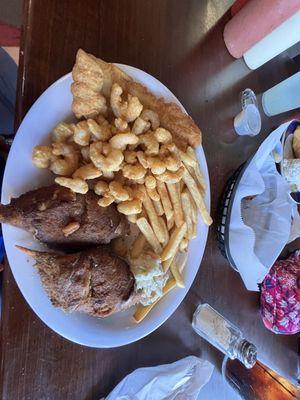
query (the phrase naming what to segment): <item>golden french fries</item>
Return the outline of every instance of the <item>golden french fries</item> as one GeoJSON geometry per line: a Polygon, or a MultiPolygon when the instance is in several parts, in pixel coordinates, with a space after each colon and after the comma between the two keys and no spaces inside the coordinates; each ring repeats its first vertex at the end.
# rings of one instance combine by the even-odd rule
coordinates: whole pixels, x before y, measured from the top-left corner
{"type": "Polygon", "coordinates": [[[183,238],[179,246],[179,250],[180,252],[184,252],[187,251],[188,245],[188,241],[190,241],[186,238],[183,238]]]}
{"type": "Polygon", "coordinates": [[[166,217],[168,229],[169,230],[171,229],[174,223],[174,213],[172,205],[169,196],[167,188],[164,182],[157,181],[157,189],[160,196],[160,197],[164,211],[166,217]]]}
{"type": "Polygon", "coordinates": [[[181,150],[179,150],[179,154],[182,161],[185,165],[188,165],[194,168],[197,164],[197,161],[195,157],[187,152],[186,153],[181,150]]]}
{"type": "Polygon", "coordinates": [[[140,323],[149,313],[157,303],[159,301],[157,300],[150,305],[144,306],[141,304],[139,304],[133,316],[133,318],[136,323],[140,323]]]}
{"type": "Polygon", "coordinates": [[[193,232],[192,210],[192,207],[189,194],[187,190],[184,190],[181,195],[182,207],[184,215],[185,220],[187,224],[187,233],[186,237],[190,240],[192,238],[193,232]]]}
{"type": "Polygon", "coordinates": [[[188,165],[184,164],[186,168],[196,183],[200,192],[200,193],[202,196],[205,195],[205,191],[199,182],[199,180],[197,178],[195,171],[195,169],[188,165]]]}
{"type": "Polygon", "coordinates": [[[178,269],[180,272],[181,274],[187,262],[188,258],[188,254],[186,252],[183,256],[182,253],[179,258],[179,259],[176,260],[178,269]]]}
{"type": "Polygon", "coordinates": [[[162,261],[162,263],[163,271],[166,272],[169,270],[170,266],[172,263],[176,255],[176,254],[172,257],[171,257],[168,259],[164,261],[162,261]]]}
{"type": "Polygon", "coordinates": [[[152,201],[149,197],[146,191],[145,192],[145,197],[143,201],[143,204],[149,219],[149,221],[160,243],[164,243],[165,237],[163,229],[159,221],[158,215],[155,209],[152,201]]]}
{"type": "Polygon", "coordinates": [[[174,220],[177,227],[180,227],[183,223],[184,222],[183,213],[180,196],[178,192],[176,184],[171,183],[167,183],[167,186],[171,201],[173,205],[174,213],[174,220]]]}
{"type": "Polygon", "coordinates": [[[159,195],[156,189],[157,188],[146,188],[148,195],[151,199],[151,200],[155,201],[159,201],[160,199],[159,195]]]}
{"type": "Polygon", "coordinates": [[[146,237],[140,232],[134,241],[132,245],[131,252],[131,258],[135,259],[139,257],[142,253],[146,242],[146,237]]]}
{"type": "Polygon", "coordinates": [[[180,272],[182,272],[186,264],[187,260],[187,253],[186,253],[183,255],[182,253],[179,258],[177,257],[178,253],[174,253],[176,254],[172,257],[164,261],[162,261],[162,265],[164,272],[167,272],[169,269],[174,260],[176,259],[176,263],[180,272]]]}
{"type": "Polygon", "coordinates": [[[202,174],[201,173],[201,172],[199,168],[199,167],[197,163],[195,169],[194,167],[195,174],[199,184],[202,188],[205,193],[206,187],[207,189],[205,181],[202,174]]]}
{"type": "Polygon", "coordinates": [[[174,259],[170,266],[170,269],[175,280],[176,280],[177,286],[183,288],[185,287],[182,275],[180,271],[179,270],[176,260],[174,259]]]}
{"type": "Polygon", "coordinates": [[[167,228],[167,226],[163,217],[159,217],[159,220],[161,225],[164,232],[165,238],[163,245],[166,245],[168,243],[169,239],[169,232],[167,228]]]}
{"type": "Polygon", "coordinates": [[[188,155],[195,160],[195,164],[193,167],[197,181],[204,191],[205,191],[207,186],[203,176],[200,170],[198,162],[196,156],[195,151],[192,147],[188,147],[187,151],[187,155],[188,155]]]}
{"type": "Polygon", "coordinates": [[[164,261],[170,258],[175,255],[182,239],[183,239],[186,233],[187,229],[187,225],[184,221],[180,228],[176,227],[170,237],[169,241],[163,250],[162,254],[161,255],[161,260],[164,261]]]}
{"type": "Polygon", "coordinates": [[[141,322],[148,314],[159,301],[161,298],[166,295],[169,291],[175,287],[176,287],[176,281],[174,278],[170,278],[166,283],[166,284],[163,289],[163,296],[161,297],[151,304],[147,306],[139,305],[136,310],[133,316],[134,321],[137,323],[141,322]]]}
{"type": "Polygon", "coordinates": [[[153,205],[158,216],[162,216],[164,213],[164,212],[161,201],[160,200],[156,201],[152,200],[153,201],[153,205]]]}
{"type": "Polygon", "coordinates": [[[181,196],[181,193],[183,189],[184,185],[184,183],[181,179],[181,181],[176,183],[175,185],[177,190],[177,194],[180,200],[181,196]]]}
{"type": "Polygon", "coordinates": [[[127,220],[130,222],[135,224],[137,219],[137,215],[139,214],[134,214],[130,215],[127,215],[127,220]]]}
{"type": "Polygon", "coordinates": [[[183,181],[182,179],[179,184],[179,194],[180,192],[180,195],[183,190],[185,186],[184,182],[183,181]]]}
{"type": "Polygon", "coordinates": [[[211,225],[212,223],[212,219],[207,210],[202,196],[195,181],[186,168],[184,166],[183,179],[191,194],[195,202],[198,209],[203,220],[206,225],[211,225]]]}
{"type": "MultiPolygon", "coordinates": [[[[197,180],[194,168],[189,165],[185,164],[184,165],[197,184],[200,191],[204,191],[203,190],[202,186],[199,186],[197,180]]],[[[183,184],[185,184],[184,182],[183,180],[183,184]]]]}
{"type": "MultiPolygon", "coordinates": [[[[138,219],[136,223],[138,227],[142,233],[145,237],[147,241],[153,249],[154,250],[156,254],[160,254],[162,250],[162,248],[159,242],[157,237],[149,223],[146,218],[143,217],[138,219]]],[[[161,224],[158,221],[159,225],[161,224]]],[[[159,228],[162,230],[162,227],[159,228]]]]}
{"type": "Polygon", "coordinates": [[[192,227],[192,235],[191,239],[193,239],[196,237],[197,233],[197,225],[198,221],[197,208],[195,203],[190,193],[189,194],[191,207],[191,211],[192,227]]]}
{"type": "Polygon", "coordinates": [[[167,221],[167,227],[170,232],[171,230],[174,226],[175,222],[174,220],[174,216],[172,214],[172,217],[168,220],[167,221]]]}

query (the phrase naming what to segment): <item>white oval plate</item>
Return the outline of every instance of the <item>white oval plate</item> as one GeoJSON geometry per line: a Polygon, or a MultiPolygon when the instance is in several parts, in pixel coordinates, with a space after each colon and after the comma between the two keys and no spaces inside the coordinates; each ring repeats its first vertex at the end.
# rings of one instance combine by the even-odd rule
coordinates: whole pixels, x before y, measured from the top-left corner
{"type": "MultiPolygon", "coordinates": [[[[139,324],[134,323],[130,318],[133,313],[132,309],[112,316],[105,319],[99,319],[78,313],[67,314],[52,305],[41,284],[39,276],[33,265],[33,260],[15,248],[16,243],[27,248],[41,249],[46,248],[33,239],[31,234],[3,223],[4,241],[9,263],[15,279],[23,295],[36,314],[53,330],[64,337],[79,344],[99,348],[107,348],[121,346],[135,341],[147,335],[156,329],[170,317],[185,297],[198,271],[203,255],[207,238],[208,228],[199,220],[197,236],[190,244],[188,262],[184,271],[185,289],[175,289],[162,299],[146,318],[139,324]]],[[[70,89],[72,81],[71,74],[67,74],[53,84],[41,95],[28,112],[18,130],[8,157],[4,177],[2,191],[2,203],[6,204],[10,202],[11,197],[17,197],[27,191],[53,182],[53,177],[49,172],[35,168],[32,164],[31,159],[32,148],[36,145],[49,142],[49,134],[59,121],[72,120],[71,104],[72,100],[70,89]]],[[[177,104],[184,109],[176,97],[160,82],[149,74],[130,66],[116,64],[124,71],[150,89],[153,93],[177,104]]],[[[197,150],[197,156],[209,189],[209,178],[205,156],[201,145],[197,150]]],[[[210,210],[210,189],[206,193],[206,205],[210,210]]]]}

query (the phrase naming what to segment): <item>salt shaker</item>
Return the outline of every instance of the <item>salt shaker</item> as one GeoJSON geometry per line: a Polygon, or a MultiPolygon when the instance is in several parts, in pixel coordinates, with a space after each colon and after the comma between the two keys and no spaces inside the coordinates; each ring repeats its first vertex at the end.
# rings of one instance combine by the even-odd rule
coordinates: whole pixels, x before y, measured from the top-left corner
{"type": "Polygon", "coordinates": [[[200,304],[194,313],[192,325],[194,330],[202,337],[226,355],[231,359],[237,359],[244,364],[246,368],[251,368],[255,365],[257,358],[257,349],[253,344],[244,339],[241,331],[222,316],[208,304],[200,304]]]}

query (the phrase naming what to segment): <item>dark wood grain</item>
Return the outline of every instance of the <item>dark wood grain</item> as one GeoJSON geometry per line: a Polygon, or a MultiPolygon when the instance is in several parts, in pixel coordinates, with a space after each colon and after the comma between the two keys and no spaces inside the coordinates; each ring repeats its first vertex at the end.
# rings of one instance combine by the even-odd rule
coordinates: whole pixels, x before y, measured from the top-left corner
{"type": "MultiPolygon", "coordinates": [[[[100,1],[85,0],[26,0],[24,4],[24,17],[20,59],[16,120],[17,126],[32,104],[49,85],[71,70],[77,49],[80,47],[106,60],[133,65],[146,71],[162,81],[180,100],[203,131],[203,143],[210,171],[212,200],[212,216],[216,217],[217,203],[226,180],[235,169],[251,155],[270,130],[283,120],[287,115],[263,120],[263,133],[255,138],[237,138],[232,129],[232,118],[239,110],[239,92],[248,86],[260,93],[294,72],[295,66],[285,53],[257,71],[250,71],[241,60],[234,60],[226,50],[222,38],[223,27],[230,17],[227,11],[232,2],[228,0],[104,0],[100,1]]],[[[4,302],[1,327],[1,400],[93,400],[107,394],[120,379],[138,367],[170,362],[191,354],[202,356],[220,365],[221,355],[193,332],[190,324],[192,313],[201,298],[214,306],[242,328],[250,340],[257,335],[263,339],[258,351],[263,352],[265,343],[271,343],[277,352],[290,360],[291,368],[296,374],[296,344],[294,338],[276,337],[264,329],[259,315],[257,294],[246,291],[238,274],[233,271],[217,249],[214,225],[210,232],[207,246],[201,267],[193,286],[183,303],[167,322],[154,333],[135,343],[121,348],[104,350],[87,348],[72,343],[60,337],[44,325],[31,310],[18,290],[9,268],[5,269],[4,286],[4,302]]],[[[218,372],[200,396],[204,399],[235,399],[234,393],[229,393],[218,372]]]]}

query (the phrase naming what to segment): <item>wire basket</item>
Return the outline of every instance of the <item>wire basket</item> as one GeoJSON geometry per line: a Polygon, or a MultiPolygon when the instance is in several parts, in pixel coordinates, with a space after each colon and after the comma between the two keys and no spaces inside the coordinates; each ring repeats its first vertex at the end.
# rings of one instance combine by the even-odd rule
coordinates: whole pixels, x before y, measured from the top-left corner
{"type": "Polygon", "coordinates": [[[229,245],[229,229],[230,219],[233,202],[234,197],[239,183],[241,179],[245,169],[248,165],[249,162],[245,162],[237,169],[227,181],[223,192],[220,198],[218,206],[217,221],[217,236],[218,246],[222,254],[229,262],[233,269],[238,270],[230,254],[229,245]]]}

